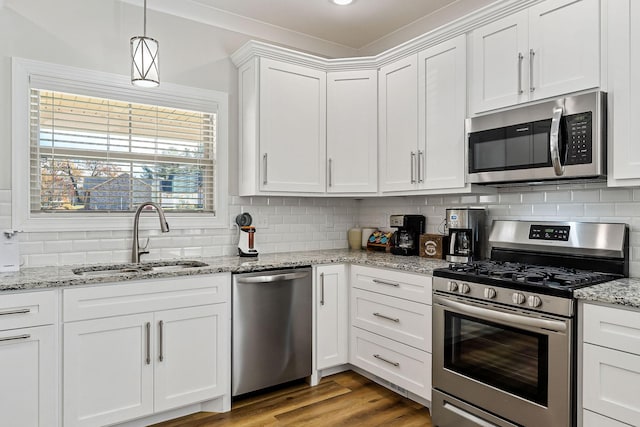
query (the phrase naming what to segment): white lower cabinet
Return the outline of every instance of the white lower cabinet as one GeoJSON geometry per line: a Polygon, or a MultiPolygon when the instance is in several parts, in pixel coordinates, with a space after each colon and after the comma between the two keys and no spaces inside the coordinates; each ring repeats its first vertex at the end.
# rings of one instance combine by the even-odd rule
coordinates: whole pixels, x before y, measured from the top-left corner
{"type": "Polygon", "coordinates": [[[583,426],[609,426],[640,425],[640,311],[589,304],[582,304],[583,309],[582,384],[583,426]]]}
{"type": "Polygon", "coordinates": [[[348,286],[347,265],[331,265],[319,266],[315,268],[316,290],[316,368],[320,370],[348,363],[348,286]]]}
{"type": "Polygon", "coordinates": [[[56,333],[53,325],[5,331],[0,331],[0,397],[0,425],[16,427],[57,426],[57,362],[55,337],[56,333]]]}
{"type": "Polygon", "coordinates": [[[350,363],[414,394],[427,401],[431,401],[431,296],[432,278],[428,276],[364,266],[353,265],[351,269],[350,318],[350,363]]]}
{"type": "Polygon", "coordinates": [[[56,323],[57,303],[54,291],[40,291],[0,296],[0,425],[15,427],[46,427],[58,425],[58,381],[57,332],[56,323]]]}
{"type": "Polygon", "coordinates": [[[63,290],[63,331],[63,409],[65,426],[99,426],[113,424],[224,396],[230,394],[230,378],[228,366],[230,362],[230,332],[228,306],[229,274],[180,278],[63,290]],[[110,305],[114,317],[92,318],[90,306],[95,306],[97,314],[110,305]]]}

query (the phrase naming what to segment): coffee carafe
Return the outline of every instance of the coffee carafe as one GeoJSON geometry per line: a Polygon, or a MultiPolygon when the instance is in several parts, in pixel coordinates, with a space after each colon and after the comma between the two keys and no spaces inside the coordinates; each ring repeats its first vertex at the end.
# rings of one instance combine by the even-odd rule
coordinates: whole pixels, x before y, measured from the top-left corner
{"type": "Polygon", "coordinates": [[[397,255],[419,255],[419,243],[420,237],[425,231],[426,218],[422,215],[390,215],[390,226],[398,229],[393,236],[392,240],[391,253],[397,255]]]}
{"type": "Polygon", "coordinates": [[[486,211],[482,208],[461,208],[457,209],[446,209],[446,225],[448,230],[449,242],[449,246],[445,260],[452,262],[467,263],[477,260],[485,258],[485,240],[484,236],[486,211]]]}

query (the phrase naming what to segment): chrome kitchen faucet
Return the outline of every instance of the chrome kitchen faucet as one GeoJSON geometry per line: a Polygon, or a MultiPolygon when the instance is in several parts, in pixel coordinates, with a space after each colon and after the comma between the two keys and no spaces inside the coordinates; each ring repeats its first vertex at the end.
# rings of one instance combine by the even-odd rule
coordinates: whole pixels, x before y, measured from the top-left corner
{"type": "Polygon", "coordinates": [[[142,251],[140,251],[139,242],[139,220],[142,210],[147,206],[151,206],[155,208],[158,214],[160,223],[161,231],[165,233],[169,232],[169,227],[163,209],[158,204],[149,201],[141,204],[136,210],[134,219],[133,238],[132,257],[131,259],[133,263],[140,263],[140,255],[150,253],[144,249],[148,246],[149,238],[142,251]]]}

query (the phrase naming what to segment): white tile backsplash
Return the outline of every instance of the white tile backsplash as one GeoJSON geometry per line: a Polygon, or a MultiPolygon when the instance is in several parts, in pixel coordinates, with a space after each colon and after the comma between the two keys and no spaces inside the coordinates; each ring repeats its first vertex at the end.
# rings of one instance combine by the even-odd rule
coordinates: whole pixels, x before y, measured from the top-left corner
{"type": "MultiPolygon", "coordinates": [[[[341,198],[258,197],[230,197],[229,216],[231,224],[237,213],[250,211],[257,226],[256,245],[263,253],[343,248],[347,247],[347,229],[356,226],[371,226],[388,227],[390,214],[412,213],[426,215],[428,233],[442,232],[446,207],[481,206],[487,208],[489,223],[494,219],[576,220],[583,221],[624,222],[630,224],[632,253],[631,274],[640,278],[640,189],[620,188],[608,189],[605,184],[573,184],[499,189],[497,193],[488,195],[414,196],[355,199],[341,198]]],[[[59,233],[25,233],[20,236],[20,250],[23,266],[33,266],[117,262],[127,262],[130,256],[131,231],[79,231],[59,233]]],[[[141,244],[149,237],[149,254],[142,257],[148,260],[175,257],[209,257],[236,254],[236,229],[204,229],[172,230],[166,235],[155,229],[141,230],[141,244]]],[[[0,189],[0,229],[9,229],[11,225],[11,191],[0,189]]]]}

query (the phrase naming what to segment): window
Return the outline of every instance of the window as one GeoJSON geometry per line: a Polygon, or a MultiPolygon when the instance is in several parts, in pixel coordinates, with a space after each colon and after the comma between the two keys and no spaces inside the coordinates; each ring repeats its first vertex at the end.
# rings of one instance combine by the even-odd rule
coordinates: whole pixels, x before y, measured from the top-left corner
{"type": "Polygon", "coordinates": [[[31,211],[60,211],[89,212],[132,211],[142,202],[153,201],[161,205],[166,211],[215,212],[212,198],[214,183],[215,151],[215,114],[103,99],[32,88],[30,105],[31,141],[30,165],[33,172],[31,187],[31,211]]]}
{"type": "Polygon", "coordinates": [[[14,225],[36,231],[40,229],[76,229],[83,221],[90,228],[115,229],[131,227],[130,214],[143,201],[153,201],[161,205],[170,216],[173,229],[177,225],[203,227],[224,225],[226,201],[226,94],[166,84],[158,88],[143,90],[131,86],[127,77],[92,72],[30,61],[14,59],[14,84],[13,101],[14,113],[18,118],[27,115],[26,131],[20,124],[24,120],[14,120],[13,148],[14,201],[14,225]]]}

